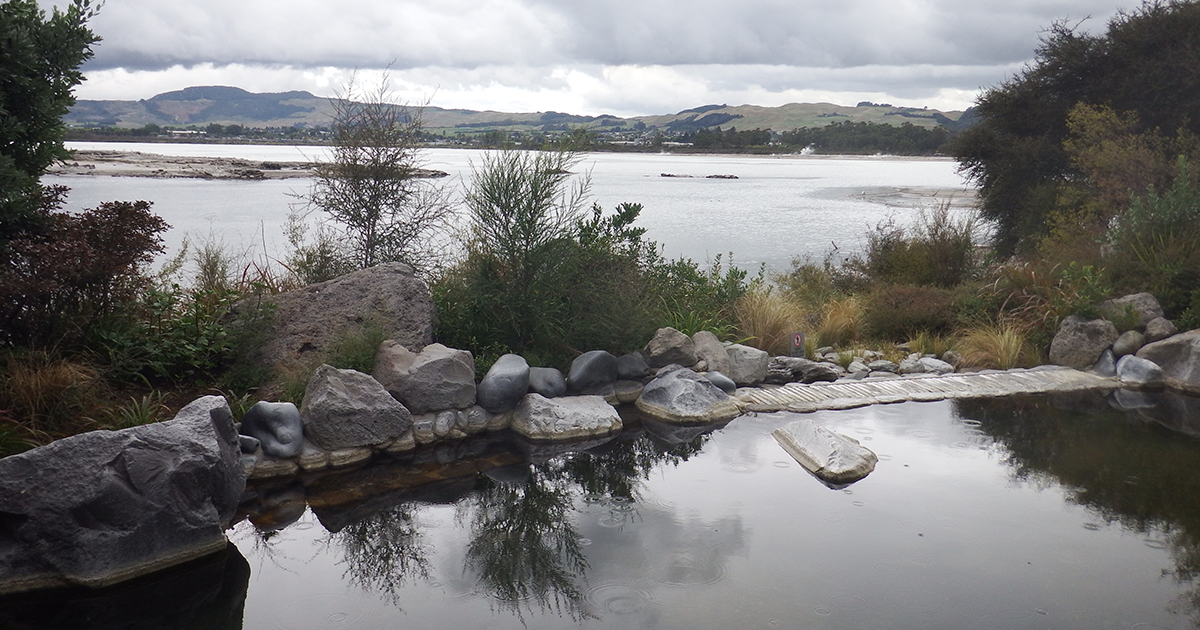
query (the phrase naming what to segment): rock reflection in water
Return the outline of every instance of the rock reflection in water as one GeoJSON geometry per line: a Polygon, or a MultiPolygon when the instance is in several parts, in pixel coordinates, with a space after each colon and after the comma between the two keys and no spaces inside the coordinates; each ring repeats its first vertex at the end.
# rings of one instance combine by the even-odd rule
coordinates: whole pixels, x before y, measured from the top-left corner
{"type": "MultiPolygon", "coordinates": [[[[1063,486],[1071,500],[1095,511],[1102,520],[1142,534],[1152,545],[1168,546],[1174,563],[1173,578],[1186,588],[1200,575],[1200,501],[1200,449],[1192,436],[1200,436],[1200,399],[1169,393],[1124,392],[1126,407],[1133,393],[1145,405],[1122,412],[1116,394],[1089,392],[1043,397],[1000,400],[966,400],[955,402],[958,416],[975,421],[1004,448],[1014,478],[1036,484],[1063,486]],[[1147,420],[1169,428],[1146,431],[1147,420]]],[[[1189,593],[1186,605],[1195,623],[1200,626],[1200,586],[1189,593]]]]}

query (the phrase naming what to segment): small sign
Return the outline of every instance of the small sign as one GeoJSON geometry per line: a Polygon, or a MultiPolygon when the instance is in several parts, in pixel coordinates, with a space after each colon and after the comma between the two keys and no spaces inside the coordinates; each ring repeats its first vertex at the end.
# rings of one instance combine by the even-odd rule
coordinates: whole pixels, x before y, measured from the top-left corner
{"type": "Polygon", "coordinates": [[[804,358],[805,354],[805,333],[801,332],[796,332],[792,334],[791,356],[804,358]]]}

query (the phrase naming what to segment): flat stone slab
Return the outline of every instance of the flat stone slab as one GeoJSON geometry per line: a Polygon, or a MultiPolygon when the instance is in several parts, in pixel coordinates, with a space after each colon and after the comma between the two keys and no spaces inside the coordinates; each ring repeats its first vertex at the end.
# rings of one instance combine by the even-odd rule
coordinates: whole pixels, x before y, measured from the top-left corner
{"type": "Polygon", "coordinates": [[[873,380],[823,382],[808,384],[792,383],[776,388],[740,388],[734,396],[750,411],[761,412],[789,411],[803,413],[821,410],[848,409],[870,405],[915,401],[930,401],[963,398],[992,398],[1016,395],[1118,388],[1117,380],[1066,367],[1044,366],[1037,368],[981,373],[963,373],[873,380]]]}
{"type": "Polygon", "coordinates": [[[848,485],[865,477],[873,471],[878,459],[875,453],[860,444],[857,440],[831,431],[806,420],[790,423],[774,431],[772,435],[776,440],[796,461],[821,480],[836,486],[848,485]]]}

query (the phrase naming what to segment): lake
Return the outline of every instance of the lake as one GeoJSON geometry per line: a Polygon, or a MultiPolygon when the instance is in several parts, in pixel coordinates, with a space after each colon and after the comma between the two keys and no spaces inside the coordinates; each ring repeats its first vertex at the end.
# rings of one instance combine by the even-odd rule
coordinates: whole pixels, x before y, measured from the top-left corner
{"type": "MultiPolygon", "coordinates": [[[[903,225],[911,221],[920,209],[951,197],[961,213],[970,195],[952,160],[880,157],[748,156],[593,153],[585,155],[579,171],[591,173],[593,200],[610,210],[623,201],[641,203],[645,208],[637,224],[647,229],[647,238],[661,244],[667,257],[685,256],[702,263],[732,252],[737,265],[752,270],[764,262],[772,270],[786,270],[794,256],[821,257],[835,246],[846,252],[858,248],[867,229],[892,215],[903,225]],[[709,175],[733,175],[738,179],[708,179],[709,175]]],[[[176,251],[186,234],[194,241],[214,241],[249,257],[283,258],[287,250],[282,228],[291,208],[300,207],[293,195],[308,191],[309,179],[250,181],[53,176],[44,182],[70,186],[69,208],[93,207],[102,201],[143,199],[154,202],[154,210],[174,227],[165,239],[169,251],[176,251]]],[[[130,150],[171,155],[230,157],[269,161],[306,161],[325,155],[322,147],[161,144],[67,143],[69,148],[130,150]]],[[[425,152],[427,166],[449,173],[448,185],[458,192],[470,176],[472,162],[479,164],[481,151],[432,149],[425,152]]]]}
{"type": "Polygon", "coordinates": [[[112,628],[306,630],[331,628],[910,629],[1174,629],[1200,626],[1200,476],[1200,442],[1134,415],[1110,409],[1102,393],[1057,397],[899,404],[803,415],[783,413],[743,416],[714,431],[633,422],[615,439],[569,446],[534,445],[502,432],[351,470],[283,482],[251,484],[227,553],[109,591],[64,598],[21,598],[0,602],[0,623],[19,628],[112,628]],[[872,475],[844,489],[829,489],[799,466],[769,435],[773,429],[801,418],[856,438],[880,456],[872,475]]]}

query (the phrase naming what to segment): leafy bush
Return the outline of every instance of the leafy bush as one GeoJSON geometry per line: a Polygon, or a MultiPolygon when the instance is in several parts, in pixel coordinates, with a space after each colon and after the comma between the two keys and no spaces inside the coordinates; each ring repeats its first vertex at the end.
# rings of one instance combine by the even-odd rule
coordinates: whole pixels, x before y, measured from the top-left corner
{"type": "Polygon", "coordinates": [[[1148,194],[1134,197],[1130,207],[1113,221],[1107,236],[1112,249],[1108,267],[1114,285],[1127,291],[1149,291],[1159,299],[1168,318],[1177,318],[1190,307],[1200,289],[1200,190],[1194,185],[1187,159],[1181,156],[1177,163],[1177,173],[1172,187],[1161,193],[1151,188],[1148,194]]]}
{"type": "Polygon", "coordinates": [[[991,301],[999,303],[999,318],[1014,321],[1032,337],[1038,345],[1047,346],[1062,319],[1070,315],[1078,315],[1091,318],[1099,315],[1098,306],[1111,292],[1100,271],[1092,267],[1073,263],[1065,266],[1051,265],[1041,261],[1000,266],[992,272],[994,279],[986,290],[991,301]]]}
{"type": "Polygon", "coordinates": [[[945,203],[927,212],[922,210],[913,226],[907,228],[897,225],[894,217],[890,217],[867,234],[866,250],[860,255],[851,257],[846,265],[849,270],[877,282],[918,286],[952,287],[971,277],[978,268],[976,249],[978,221],[973,215],[957,219],[951,215],[949,203],[945,203]]]}
{"type": "Polygon", "coordinates": [[[880,287],[867,296],[865,323],[871,335],[897,341],[906,340],[919,333],[946,333],[951,329],[954,319],[952,293],[942,289],[897,285],[885,286],[880,287]]]}
{"type": "Polygon", "coordinates": [[[147,286],[142,270],[162,249],[160,234],[169,227],[162,219],[151,213],[149,202],[108,202],[78,214],[57,211],[60,199],[52,198],[42,210],[45,229],[11,240],[0,261],[0,344],[37,346],[42,347],[77,341],[99,320],[126,307],[147,286]]]}

